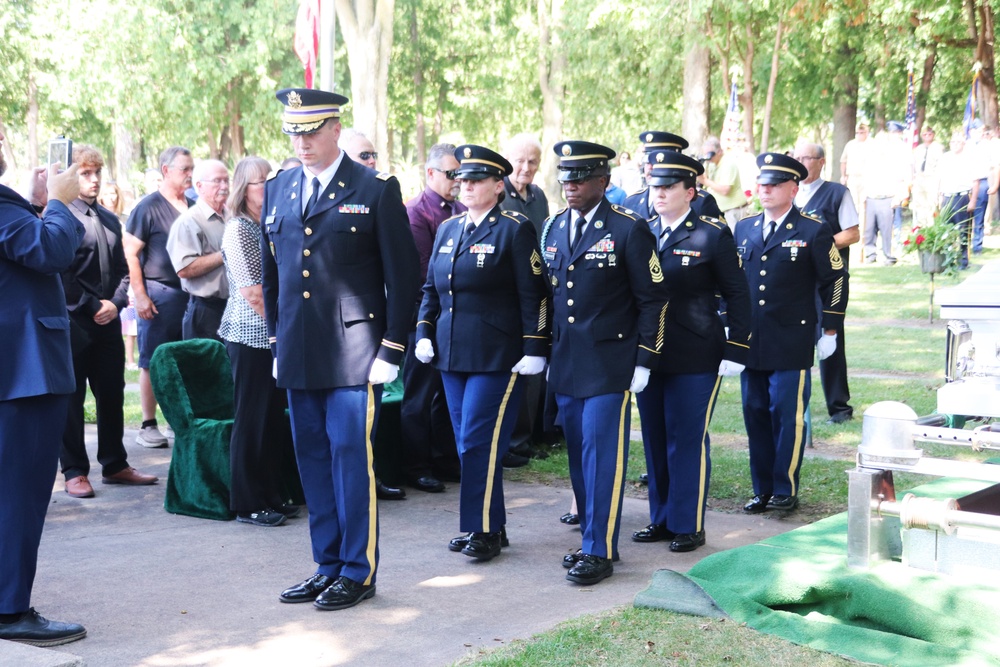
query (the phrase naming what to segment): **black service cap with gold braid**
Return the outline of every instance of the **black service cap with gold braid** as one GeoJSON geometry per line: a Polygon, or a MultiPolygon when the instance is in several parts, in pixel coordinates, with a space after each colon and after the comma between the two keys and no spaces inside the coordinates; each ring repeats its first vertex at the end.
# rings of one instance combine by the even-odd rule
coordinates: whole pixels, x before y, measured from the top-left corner
{"type": "Polygon", "coordinates": [[[765,153],[757,156],[756,163],[760,171],[756,181],[759,184],[768,184],[773,185],[792,180],[797,183],[808,176],[808,171],[802,163],[789,156],[782,153],[765,153]]]}
{"type": "Polygon", "coordinates": [[[460,165],[455,171],[456,179],[467,180],[482,180],[490,176],[501,178],[512,173],[513,169],[509,161],[499,154],[488,148],[479,145],[465,144],[456,148],[454,154],[460,165]]]}
{"type": "Polygon", "coordinates": [[[643,144],[645,153],[651,153],[659,149],[664,149],[676,151],[681,151],[689,147],[689,142],[684,138],[678,135],[663,131],[647,131],[639,134],[639,139],[643,144]]]}
{"type": "Polygon", "coordinates": [[[339,119],[341,112],[341,106],[348,102],[348,98],[342,95],[326,91],[302,88],[288,88],[277,91],[276,98],[284,104],[284,111],[282,117],[282,130],[285,134],[294,135],[309,134],[320,129],[327,120],[332,118],[339,119]]]}
{"type": "Polygon", "coordinates": [[[612,149],[599,144],[583,141],[564,141],[555,144],[553,150],[559,158],[557,181],[562,182],[578,181],[593,176],[601,176],[610,174],[610,160],[616,156],[616,152],[612,149]]]}
{"type": "Polygon", "coordinates": [[[647,183],[651,186],[669,186],[688,178],[694,178],[704,173],[704,166],[696,159],[674,150],[662,149],[649,153],[649,162],[651,170],[647,183]]]}

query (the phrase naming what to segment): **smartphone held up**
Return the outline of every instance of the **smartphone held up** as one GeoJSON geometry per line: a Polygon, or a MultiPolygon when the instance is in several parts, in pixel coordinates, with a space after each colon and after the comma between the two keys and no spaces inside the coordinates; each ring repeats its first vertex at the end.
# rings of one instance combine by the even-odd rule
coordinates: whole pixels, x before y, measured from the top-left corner
{"type": "Polygon", "coordinates": [[[68,168],[72,163],[73,149],[73,141],[61,135],[49,141],[48,148],[48,165],[58,164],[60,173],[68,168]]]}

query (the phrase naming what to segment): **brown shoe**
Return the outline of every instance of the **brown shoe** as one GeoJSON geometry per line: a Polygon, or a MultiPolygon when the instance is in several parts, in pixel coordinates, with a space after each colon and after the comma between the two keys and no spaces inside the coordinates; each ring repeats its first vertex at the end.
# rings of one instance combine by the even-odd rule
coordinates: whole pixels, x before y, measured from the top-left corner
{"type": "Polygon", "coordinates": [[[150,485],[156,483],[159,479],[155,476],[141,473],[131,466],[121,471],[112,475],[103,477],[102,482],[106,484],[141,485],[150,485]]]}
{"type": "Polygon", "coordinates": [[[68,495],[75,498],[89,498],[95,495],[94,490],[87,477],[81,475],[65,481],[65,490],[68,495]]]}

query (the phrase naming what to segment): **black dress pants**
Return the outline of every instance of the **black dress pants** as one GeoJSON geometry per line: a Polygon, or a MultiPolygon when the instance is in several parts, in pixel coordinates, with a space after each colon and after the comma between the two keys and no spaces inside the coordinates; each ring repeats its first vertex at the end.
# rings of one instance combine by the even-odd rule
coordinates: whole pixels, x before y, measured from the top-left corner
{"type": "Polygon", "coordinates": [[[231,474],[231,494],[230,509],[239,514],[246,514],[268,508],[280,509],[285,500],[282,495],[282,473],[287,468],[286,459],[292,456],[291,434],[289,422],[285,415],[287,404],[286,392],[278,389],[272,374],[272,352],[268,349],[260,349],[227,340],[226,346],[231,362],[234,384],[235,416],[230,446],[231,474]]]}
{"type": "Polygon", "coordinates": [[[116,318],[106,325],[98,325],[90,318],[71,315],[71,337],[73,345],[73,362],[76,381],[76,391],[70,398],[60,454],[61,468],[66,480],[89,474],[90,464],[84,438],[84,405],[88,381],[96,401],[98,445],[97,457],[105,477],[118,473],[128,467],[126,450],[123,443],[124,420],[123,415],[125,357],[120,318],[116,318]]]}

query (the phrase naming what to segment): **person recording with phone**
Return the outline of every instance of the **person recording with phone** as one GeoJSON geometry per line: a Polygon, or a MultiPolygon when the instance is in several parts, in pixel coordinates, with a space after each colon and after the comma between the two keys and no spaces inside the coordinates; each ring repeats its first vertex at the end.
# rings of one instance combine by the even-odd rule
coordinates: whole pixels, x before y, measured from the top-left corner
{"type": "MultiPolygon", "coordinates": [[[[82,625],[47,620],[30,606],[42,530],[51,495],[69,399],[75,387],[69,335],[70,325],[60,273],[69,267],[86,231],[66,206],[79,196],[77,167],[73,166],[58,174],[55,165],[33,170],[27,200],[8,187],[0,185],[0,292],[13,296],[0,311],[0,330],[5,340],[5,355],[0,356],[0,523],[3,527],[3,538],[0,542],[0,639],[40,646],[54,646],[84,638],[87,632],[82,625]]],[[[7,168],[0,150],[0,176],[7,168]]],[[[0,148],[6,140],[0,132],[0,148]]]]}

